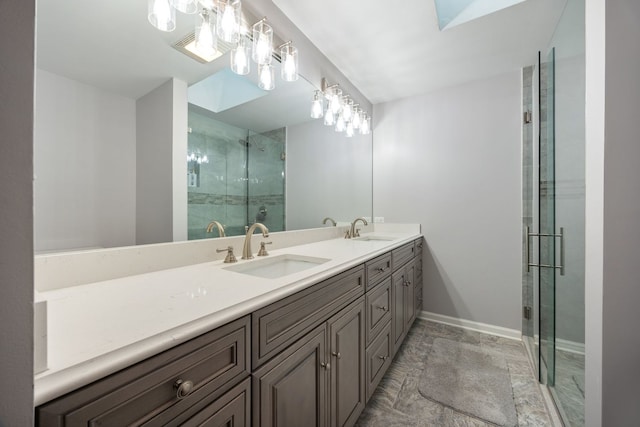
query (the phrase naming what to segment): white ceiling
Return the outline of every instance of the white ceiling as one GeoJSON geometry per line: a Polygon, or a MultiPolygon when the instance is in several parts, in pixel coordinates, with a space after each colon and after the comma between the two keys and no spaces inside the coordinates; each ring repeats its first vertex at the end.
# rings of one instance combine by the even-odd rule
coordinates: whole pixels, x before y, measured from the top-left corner
{"type": "Polygon", "coordinates": [[[379,0],[324,0],[320,1],[272,0],[329,59],[336,65],[357,88],[374,104],[414,95],[518,69],[534,63],[538,51],[546,48],[567,0],[529,0],[441,32],[439,29],[434,0],[383,1],[379,0]]]}

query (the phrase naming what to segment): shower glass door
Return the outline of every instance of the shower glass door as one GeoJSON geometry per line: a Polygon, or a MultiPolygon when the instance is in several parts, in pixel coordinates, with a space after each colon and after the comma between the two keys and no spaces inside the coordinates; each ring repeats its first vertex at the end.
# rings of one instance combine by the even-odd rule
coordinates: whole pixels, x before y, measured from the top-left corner
{"type": "Polygon", "coordinates": [[[553,47],[545,59],[540,58],[539,67],[539,120],[538,193],[538,258],[536,263],[538,267],[539,325],[539,358],[540,378],[542,382],[552,386],[554,382],[555,368],[555,326],[556,316],[555,307],[556,267],[555,165],[555,50],[553,47]]]}

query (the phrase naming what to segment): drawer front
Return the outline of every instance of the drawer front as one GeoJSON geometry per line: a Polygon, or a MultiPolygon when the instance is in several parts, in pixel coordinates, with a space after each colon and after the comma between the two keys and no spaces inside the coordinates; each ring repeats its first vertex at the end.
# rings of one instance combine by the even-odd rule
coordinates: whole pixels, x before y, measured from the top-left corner
{"type": "Polygon", "coordinates": [[[406,244],[399,248],[392,250],[392,267],[394,271],[395,271],[407,262],[414,258],[416,248],[414,242],[406,244]]]}
{"type": "Polygon", "coordinates": [[[366,371],[367,393],[367,400],[369,400],[373,394],[380,381],[384,375],[392,360],[392,350],[391,325],[388,323],[382,332],[366,350],[366,371]]]}
{"type": "Polygon", "coordinates": [[[252,349],[254,369],[314,328],[340,309],[364,293],[365,277],[364,264],[338,275],[256,311],[252,315],[253,328],[252,349]]]}
{"type": "Polygon", "coordinates": [[[424,245],[425,243],[423,237],[419,237],[421,238],[415,240],[414,242],[415,246],[415,256],[421,258],[422,256],[424,245]]]}
{"type": "Polygon", "coordinates": [[[366,264],[367,278],[367,290],[372,288],[383,280],[391,275],[391,253],[388,253],[369,261],[366,264]]]}
{"type": "Polygon", "coordinates": [[[386,324],[390,322],[391,318],[391,277],[390,277],[366,294],[366,341],[368,345],[384,328],[386,324]]]}
{"type": "Polygon", "coordinates": [[[241,383],[183,423],[175,424],[184,427],[249,427],[251,418],[251,379],[247,378],[241,383]]]}
{"type": "Polygon", "coordinates": [[[217,391],[219,396],[232,385],[229,381],[250,375],[249,345],[250,341],[250,316],[240,319],[164,352],[42,406],[37,409],[39,425],[50,426],[78,426],[82,425],[121,426],[134,424],[165,425],[163,420],[174,418],[177,414],[185,412],[194,404],[217,391]],[[180,400],[177,396],[176,383],[180,380],[193,382],[192,392],[180,400]]]}

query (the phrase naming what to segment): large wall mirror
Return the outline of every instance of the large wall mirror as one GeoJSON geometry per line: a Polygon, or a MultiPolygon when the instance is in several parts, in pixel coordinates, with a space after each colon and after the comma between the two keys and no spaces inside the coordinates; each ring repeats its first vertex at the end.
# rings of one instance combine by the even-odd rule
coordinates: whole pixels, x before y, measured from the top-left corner
{"type": "Polygon", "coordinates": [[[350,139],[310,117],[311,100],[317,87],[302,76],[295,82],[283,82],[276,72],[276,89],[268,92],[258,88],[255,73],[241,77],[230,72],[228,51],[210,63],[199,62],[173,46],[193,31],[195,16],[177,13],[176,31],[164,33],[147,23],[147,2],[123,0],[87,4],[79,0],[53,0],[37,4],[37,39],[35,137],[35,252],[132,245],[217,237],[219,232],[206,233],[206,227],[213,219],[223,224],[227,235],[243,234],[246,226],[258,220],[274,231],[321,227],[325,216],[348,222],[359,216],[372,216],[372,157],[371,135],[357,135],[350,139]],[[148,115],[150,108],[158,111],[160,115],[148,115]]]}

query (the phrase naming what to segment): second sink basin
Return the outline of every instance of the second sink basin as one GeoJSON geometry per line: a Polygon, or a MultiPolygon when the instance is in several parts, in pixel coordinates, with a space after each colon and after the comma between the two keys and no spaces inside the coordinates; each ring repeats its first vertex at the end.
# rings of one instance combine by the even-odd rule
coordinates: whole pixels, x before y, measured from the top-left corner
{"type": "Polygon", "coordinates": [[[289,254],[283,254],[254,261],[241,263],[228,267],[223,268],[230,271],[264,278],[275,279],[305,270],[320,265],[329,261],[330,259],[289,254]]]}
{"type": "Polygon", "coordinates": [[[361,241],[390,241],[395,240],[395,238],[381,235],[366,235],[364,236],[355,238],[352,240],[361,241]]]}

